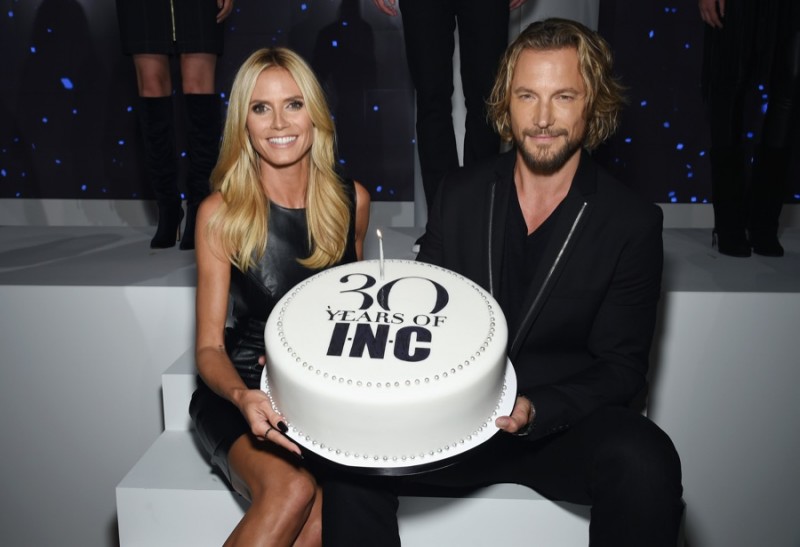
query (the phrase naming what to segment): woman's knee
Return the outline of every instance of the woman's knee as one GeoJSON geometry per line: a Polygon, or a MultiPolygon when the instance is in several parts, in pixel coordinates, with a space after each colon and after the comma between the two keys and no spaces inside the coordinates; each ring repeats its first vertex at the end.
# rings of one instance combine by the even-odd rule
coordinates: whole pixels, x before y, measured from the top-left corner
{"type": "Polygon", "coordinates": [[[284,513],[296,515],[307,515],[311,509],[317,494],[317,485],[315,479],[309,473],[302,470],[287,473],[283,473],[281,477],[276,479],[265,478],[250,486],[253,504],[264,503],[271,505],[279,504],[284,513]]]}
{"type": "Polygon", "coordinates": [[[277,505],[289,512],[300,512],[307,513],[315,498],[317,489],[316,481],[309,471],[284,459],[282,455],[274,451],[264,449],[262,445],[250,435],[243,435],[235,441],[228,452],[228,465],[231,481],[236,489],[250,500],[252,504],[269,506],[273,511],[277,505]]]}
{"type": "Polygon", "coordinates": [[[289,483],[285,488],[288,492],[289,503],[293,504],[299,510],[305,511],[310,509],[313,505],[318,490],[316,482],[310,473],[297,473],[296,476],[292,477],[289,483]]]}
{"type": "Polygon", "coordinates": [[[171,77],[168,58],[164,55],[146,54],[139,54],[134,56],[134,64],[136,71],[139,96],[144,97],[161,97],[170,95],[172,91],[171,77]]]}
{"type": "Polygon", "coordinates": [[[180,56],[182,90],[186,94],[207,94],[214,93],[215,89],[215,83],[216,55],[210,54],[197,53],[195,54],[184,54],[180,56]]]}

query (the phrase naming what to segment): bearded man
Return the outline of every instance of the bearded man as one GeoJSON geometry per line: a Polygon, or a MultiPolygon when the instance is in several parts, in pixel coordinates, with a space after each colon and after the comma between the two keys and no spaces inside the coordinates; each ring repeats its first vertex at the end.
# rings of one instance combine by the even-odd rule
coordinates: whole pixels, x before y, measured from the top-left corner
{"type": "MultiPolygon", "coordinates": [[[[463,168],[447,177],[433,206],[417,259],[456,271],[490,291],[502,307],[509,326],[508,355],[517,373],[519,394],[510,415],[496,418],[500,433],[447,468],[398,481],[404,488],[410,480],[435,485],[479,487],[499,483],[523,484],[552,499],[591,505],[590,542],[592,546],[676,546],[683,507],[680,460],[668,435],[631,405],[646,390],[648,362],[660,294],[663,257],[661,209],[644,201],[596,165],[589,152],[615,131],[622,98],[620,84],[613,79],[611,49],[597,33],[574,21],[551,19],[531,24],[508,48],[502,61],[488,107],[500,137],[513,143],[512,150],[476,167],[463,168]]],[[[391,481],[343,476],[324,484],[323,535],[325,545],[399,545],[396,487],[391,481]]]]}

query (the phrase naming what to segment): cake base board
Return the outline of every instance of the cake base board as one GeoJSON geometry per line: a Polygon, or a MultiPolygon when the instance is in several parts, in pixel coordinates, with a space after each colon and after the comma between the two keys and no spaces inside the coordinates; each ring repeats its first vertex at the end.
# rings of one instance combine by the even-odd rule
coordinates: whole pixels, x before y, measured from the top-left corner
{"type": "MultiPolygon", "coordinates": [[[[329,464],[344,468],[349,472],[368,475],[391,476],[402,476],[418,474],[441,469],[457,463],[466,453],[491,439],[500,429],[495,426],[493,419],[497,417],[510,414],[515,404],[517,393],[517,381],[515,371],[511,361],[507,358],[504,382],[504,388],[495,413],[489,425],[481,429],[469,439],[427,455],[423,458],[417,458],[413,461],[405,460],[358,458],[352,455],[341,453],[321,447],[316,441],[309,441],[290,424],[284,435],[301,447],[311,452],[329,464]]],[[[267,367],[263,368],[260,388],[269,395],[267,367]]],[[[280,411],[272,400],[275,411],[280,411]]]]}

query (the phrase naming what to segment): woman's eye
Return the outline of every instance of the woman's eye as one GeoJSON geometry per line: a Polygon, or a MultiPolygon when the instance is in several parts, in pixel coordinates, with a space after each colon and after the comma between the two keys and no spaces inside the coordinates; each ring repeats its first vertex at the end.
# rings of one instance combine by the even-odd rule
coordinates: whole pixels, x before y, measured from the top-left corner
{"type": "Polygon", "coordinates": [[[302,109],[304,105],[302,101],[296,100],[297,101],[292,101],[288,104],[288,108],[291,110],[297,110],[302,109]]]}
{"type": "Polygon", "coordinates": [[[266,105],[262,104],[256,104],[252,106],[252,111],[257,114],[262,114],[266,112],[266,105]]]}

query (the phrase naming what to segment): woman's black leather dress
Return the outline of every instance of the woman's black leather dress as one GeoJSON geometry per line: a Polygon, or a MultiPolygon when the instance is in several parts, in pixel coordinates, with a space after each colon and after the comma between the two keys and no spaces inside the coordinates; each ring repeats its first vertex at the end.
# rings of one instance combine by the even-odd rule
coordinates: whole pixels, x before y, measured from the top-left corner
{"type": "MultiPolygon", "coordinates": [[[[231,271],[230,294],[231,310],[225,334],[226,349],[231,360],[247,386],[253,389],[259,389],[262,368],[258,364],[258,358],[265,354],[264,329],[268,316],[281,297],[297,284],[318,272],[300,265],[296,260],[310,255],[305,209],[289,209],[270,203],[268,238],[265,255],[245,273],[232,266],[231,271]]],[[[250,431],[249,425],[236,407],[228,401],[218,396],[198,376],[198,387],[192,398],[189,410],[201,443],[215,465],[230,479],[227,457],[230,447],[237,438],[250,431]]],[[[355,243],[355,191],[352,181],[345,181],[351,204],[351,219],[345,253],[341,261],[342,265],[356,260],[355,243]]]]}

